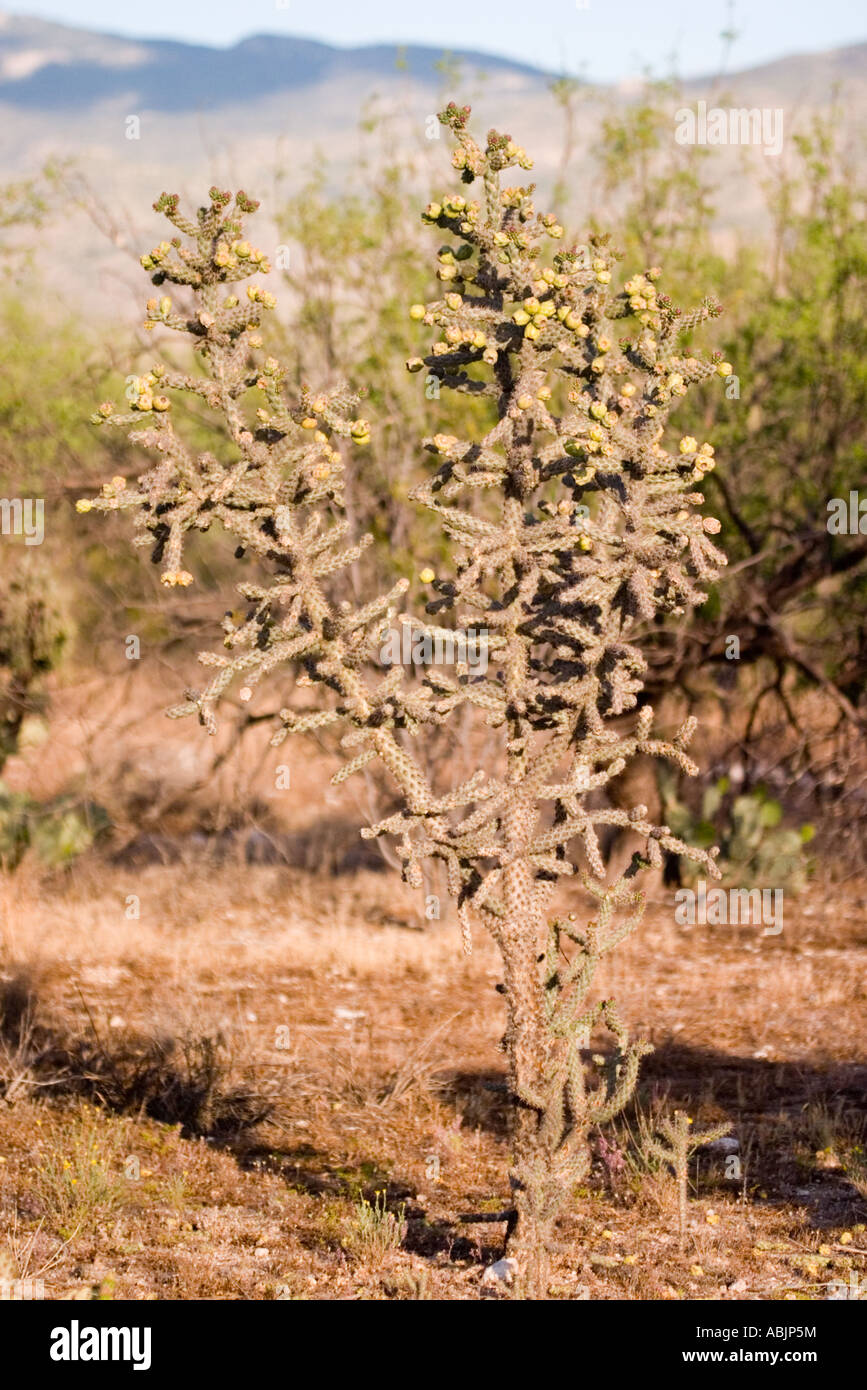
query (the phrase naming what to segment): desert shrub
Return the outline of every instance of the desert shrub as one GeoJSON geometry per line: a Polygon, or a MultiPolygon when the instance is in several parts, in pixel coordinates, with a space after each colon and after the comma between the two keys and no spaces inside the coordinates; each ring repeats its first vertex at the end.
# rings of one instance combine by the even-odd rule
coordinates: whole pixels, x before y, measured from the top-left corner
{"type": "Polygon", "coordinates": [[[93,846],[97,839],[109,826],[108,814],[99,805],[78,799],[71,795],[62,795],[47,802],[40,802],[25,793],[13,792],[0,780],[0,865],[7,870],[15,869],[28,849],[33,849],[39,861],[50,868],[59,868],[69,864],[93,846]]]}
{"type": "Polygon", "coordinates": [[[344,1246],[358,1261],[376,1268],[381,1267],[389,1254],[399,1248],[406,1233],[405,1210],[402,1204],[395,1213],[388,1208],[385,1191],[381,1190],[374,1194],[373,1203],[363,1196],[359,1199],[344,1237],[344,1246]]]}
{"type": "Polygon", "coordinates": [[[123,1158],[129,1139],[127,1127],[123,1122],[111,1121],[100,1109],[83,1103],[76,1113],[67,1118],[61,1134],[52,1132],[44,1145],[34,1184],[36,1196],[52,1225],[66,1237],[88,1228],[120,1204],[125,1196],[123,1158]]]}
{"type": "Polygon", "coordinates": [[[410,307],[410,318],[433,331],[433,344],[406,364],[477,407],[464,437],[439,431],[422,442],[434,471],[413,495],[442,525],[452,563],[447,577],[425,576],[432,590],[426,618],[405,617],[422,663],[437,641],[457,644],[454,674],[429,664],[422,681],[407,681],[399,663],[383,673],[383,630],[391,627],[406,581],[363,603],[333,593],[370,540],[354,540],[345,514],[341,439],[367,444],[371,427],[346,389],[291,388],[276,358],[261,359],[260,319],[276,302],[253,278],[269,269],[266,256],[245,238],[244,221],[257,205],[216,188],[192,218],[169,193],[156,202],[177,232],[142,258],[156,285],[177,287],[148,301],[148,319],[193,339],[201,367],[187,375],[158,362],[133,384],[126,411],[104,402],[93,423],[125,426],[156,460],[134,485],[118,476],[78,509],[129,512],[167,587],[186,589],[195,578],[184,562],[187,537],[218,524],[230,536],[243,571],[244,613],[223,619],[223,652],[201,654],[213,677],[168,713],[194,716],[213,733],[221,699],[231,686],[249,703],[264,680],[287,670],[327,698],[281,708],[274,739],[338,725],[350,757],[334,781],[379,762],[400,793],[401,810],[362,833],[392,837],[408,883],[421,888],[425,861],[441,861],[459,908],[466,949],[478,924],[490,931],[502,955],[512,1132],[511,1204],[502,1214],[525,1294],[543,1294],[556,1215],[589,1166],[588,1134],[620,1112],[631,1095],[647,1043],[630,1037],[612,999],[594,997],[599,962],[638,924],[645,904],[637,876],[669,853],[692,856],[718,878],[714,852],[686,845],[644,807],[600,809],[594,796],[637,755],[669,760],[687,774],[697,771],[686,751],[696,723],[689,719],[669,739],[652,736],[654,709],[642,696],[641,632],[658,618],[701,603],[724,558],[710,541],[720,522],[700,514],[702,480],[714,469],[713,446],[667,432],[669,409],[694,386],[727,375],[728,365],[685,346],[685,337],[719,311],[713,299],[682,315],[658,289],[658,267],[618,283],[618,255],[605,235],[566,249],[556,216],[535,211],[532,187],[502,184],[504,171],[533,163],[509,137],[492,130],[482,146],[466,130],[468,111],[450,105],[439,117],[455,136],[454,166],[464,187],[480,182],[479,201],[452,192],[427,206],[422,222],[440,233],[437,297],[410,307]],[[437,788],[449,769],[424,767],[429,735],[462,709],[483,722],[497,739],[491,763],[457,786],[437,788]],[[195,453],[172,423],[175,399],[187,395],[214,411],[226,432],[220,451],[195,453]],[[632,829],[644,843],[624,873],[609,882],[597,832],[611,826],[632,829]],[[558,879],[578,874],[595,906],[586,918],[549,916],[558,879]],[[481,636],[483,663],[466,657],[470,631],[481,636]],[[603,1029],[613,1040],[604,1054],[589,1043],[603,1029]]]}
{"type": "MultiPolygon", "coordinates": [[[[46,680],[59,669],[69,646],[73,629],[65,596],[58,593],[58,582],[51,566],[41,567],[20,547],[16,564],[0,578],[0,769],[29,740],[38,742],[47,735],[43,716],[48,706],[46,680]]],[[[14,870],[27,850],[32,848],[41,862],[53,868],[65,865],[90,848],[109,822],[104,809],[68,791],[43,804],[25,792],[15,792],[0,780],[0,867],[14,870]]]]}
{"type": "Polygon", "coordinates": [[[22,726],[28,716],[40,713],[44,706],[44,680],[60,663],[69,635],[69,620],[57,598],[51,576],[19,551],[18,563],[12,565],[0,581],[0,770],[8,757],[17,751],[22,726]]]}
{"type": "Polygon", "coordinates": [[[688,701],[715,692],[728,703],[734,686],[740,694],[734,733],[747,747],[792,748],[786,767],[793,782],[804,776],[812,788],[838,789],[839,812],[829,833],[863,841],[863,795],[839,795],[863,782],[865,657],[864,625],[867,546],[864,535],[834,530],[829,513],[833,498],[846,503],[865,472],[867,245],[864,177],[849,159],[844,111],[838,107],[792,136],[792,160],[765,187],[771,234],[722,258],[711,236],[715,202],[708,148],[675,146],[670,137],[672,113],[679,99],[671,84],[650,84],[637,102],[605,121],[599,155],[607,187],[617,203],[617,234],[628,256],[662,257],[678,294],[710,279],[732,308],[712,332],[732,371],[724,394],[700,385],[684,405],[685,429],[710,429],[727,462],[726,473],[709,478],[710,496],[722,524],[721,543],[734,564],[725,586],[709,585],[708,600],[677,627],[663,624],[647,640],[651,692],[679,687],[688,701]],[[825,706],[820,719],[803,698],[811,690],[821,692],[825,706]]]}
{"type": "MultiPolygon", "coordinates": [[[[805,886],[812,865],[806,850],[814,835],[814,827],[809,822],[797,827],[783,825],[783,806],[760,785],[749,791],[732,794],[729,778],[723,777],[705,789],[696,815],[679,798],[675,779],[662,773],[660,779],[665,817],[676,834],[689,843],[707,848],[719,840],[720,866],[724,880],[747,887],[772,886],[799,893],[805,886]]],[[[695,876],[690,861],[680,861],[680,877],[685,883],[695,876]]]]}

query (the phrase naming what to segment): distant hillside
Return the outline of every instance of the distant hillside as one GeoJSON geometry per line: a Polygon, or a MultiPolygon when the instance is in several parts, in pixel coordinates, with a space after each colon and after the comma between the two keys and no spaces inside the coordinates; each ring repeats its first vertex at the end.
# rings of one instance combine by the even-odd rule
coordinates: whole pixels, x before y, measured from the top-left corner
{"type": "MultiPolygon", "coordinates": [[[[549,90],[553,74],[489,54],[385,45],[345,49],[283,35],[257,35],[226,49],[165,41],[131,39],[0,13],[0,181],[36,171],[48,160],[72,158],[114,223],[114,245],[101,241],[86,218],[72,216],[44,236],[39,265],[49,281],[74,294],[73,280],[86,277],[99,304],[141,291],[131,256],[156,229],[149,203],[166,186],[197,200],[211,182],[246,187],[269,203],[278,169],[285,175],[283,188],[297,188],[315,165],[324,163],[331,186],[343,186],[358,173],[362,157],[373,149],[428,168],[418,176],[421,192],[440,186],[449,173],[444,145],[430,140],[430,119],[444,95],[472,103],[477,129],[504,128],[534,153],[534,176],[544,197],[562,173],[563,118],[549,90]],[[360,133],[361,116],[372,113],[386,124],[366,145],[360,133]],[[54,255],[62,235],[65,255],[54,255]]],[[[867,124],[867,49],[867,43],[809,56],[792,56],[753,69],[688,81],[682,99],[783,109],[786,138],[842,90],[845,121],[856,132],[867,124]]],[[[640,84],[611,87],[584,84],[568,177],[570,211],[576,220],[608,211],[594,153],[601,118],[631,102],[640,84]]],[[[755,233],[765,217],[761,180],[778,162],[754,150],[716,149],[712,173],[721,188],[718,223],[721,236],[755,233]]]]}
{"type": "MultiPolygon", "coordinates": [[[[120,98],[140,109],[164,113],[210,110],[360,75],[373,82],[400,74],[416,82],[440,81],[441,48],[379,45],[344,49],[319,42],[281,35],[254,35],[227,49],[163,40],[131,40],[22,17],[0,16],[0,102],[31,111],[81,113],[103,102],[120,98]]],[[[476,52],[458,51],[449,56],[466,70],[498,74],[511,73],[541,83],[546,75],[533,67],[476,52]]]]}

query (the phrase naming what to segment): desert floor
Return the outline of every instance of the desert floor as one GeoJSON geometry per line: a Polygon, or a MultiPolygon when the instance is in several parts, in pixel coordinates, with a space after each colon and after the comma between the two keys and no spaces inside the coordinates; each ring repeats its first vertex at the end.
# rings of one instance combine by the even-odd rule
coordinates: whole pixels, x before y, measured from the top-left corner
{"type": "MultiPolygon", "coordinates": [[[[496,948],[482,937],[465,956],[453,921],[423,922],[420,899],[391,872],[364,868],[337,874],[249,863],[227,851],[221,859],[131,865],[89,855],[68,874],[46,878],[24,868],[0,881],[0,979],[3,991],[0,1130],[0,1278],[42,1280],[46,1298],[227,1299],[470,1299],[508,1295],[482,1282],[483,1268],[501,1255],[502,1225],[460,1223],[461,1214],[498,1211],[507,1201],[508,1141],[503,1097],[489,1084],[503,1078],[503,1008],[496,948]]],[[[851,880],[836,889],[819,875],[799,899],[788,902],[783,933],[764,937],[756,928],[675,926],[670,895],[650,901],[644,925],[611,956],[600,988],[615,995],[631,1027],[653,1041],[635,1104],[594,1146],[594,1168],[558,1228],[551,1297],[598,1299],[819,1299],[867,1292],[867,1140],[864,1133],[867,888],[851,880]],[[684,1108],[697,1126],[728,1120],[740,1147],[734,1164],[719,1152],[699,1153],[691,1166],[688,1226],[680,1249],[675,1183],[646,1154],[644,1140],[655,1114],[684,1108]]],[[[562,905],[585,911],[580,885],[562,905]]]]}

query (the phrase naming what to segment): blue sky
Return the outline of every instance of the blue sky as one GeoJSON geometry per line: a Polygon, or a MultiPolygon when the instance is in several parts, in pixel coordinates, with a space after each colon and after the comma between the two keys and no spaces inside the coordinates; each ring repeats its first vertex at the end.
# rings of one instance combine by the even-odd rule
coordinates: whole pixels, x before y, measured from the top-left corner
{"type": "MultiPolygon", "coordinates": [[[[599,82],[635,75],[647,67],[658,73],[670,70],[673,52],[681,75],[718,71],[722,47],[719,34],[730,23],[728,0],[538,0],[473,0],[448,6],[425,0],[216,0],[148,0],[145,5],[119,5],[116,0],[13,0],[8,11],[129,35],[175,38],[224,45],[253,33],[280,32],[301,35],[344,45],[413,40],[443,49],[467,47],[523,59],[549,69],[579,73],[599,82]]],[[[746,67],[791,53],[815,51],[867,39],[867,7],[859,0],[733,0],[733,25],[739,36],[733,48],[730,67],[746,67]]]]}

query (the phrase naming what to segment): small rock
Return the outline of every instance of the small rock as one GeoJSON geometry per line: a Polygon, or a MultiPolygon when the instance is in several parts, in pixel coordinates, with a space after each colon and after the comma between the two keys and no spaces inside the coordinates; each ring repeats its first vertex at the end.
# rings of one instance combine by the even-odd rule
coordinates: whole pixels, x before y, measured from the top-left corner
{"type": "Polygon", "coordinates": [[[254,1254],[255,1258],[263,1260],[270,1258],[270,1250],[266,1247],[260,1246],[255,1248],[254,1254]]]}
{"type": "Polygon", "coordinates": [[[745,1278],[741,1277],[727,1286],[729,1291],[738,1293],[747,1291],[747,1282],[745,1278]]]}
{"type": "Polygon", "coordinates": [[[485,1268],[481,1283],[490,1286],[494,1286],[500,1283],[511,1285],[517,1270],[517,1261],[512,1258],[504,1258],[485,1268]]]}
{"type": "Polygon", "coordinates": [[[122,1016],[115,1014],[109,1019],[109,1027],[113,1029],[118,1029],[124,1027],[126,1022],[122,1016]]]}
{"type": "Polygon", "coordinates": [[[725,1136],[710,1142],[703,1146],[705,1152],[719,1155],[726,1156],[738,1153],[740,1149],[739,1141],[735,1137],[725,1136]]]}

